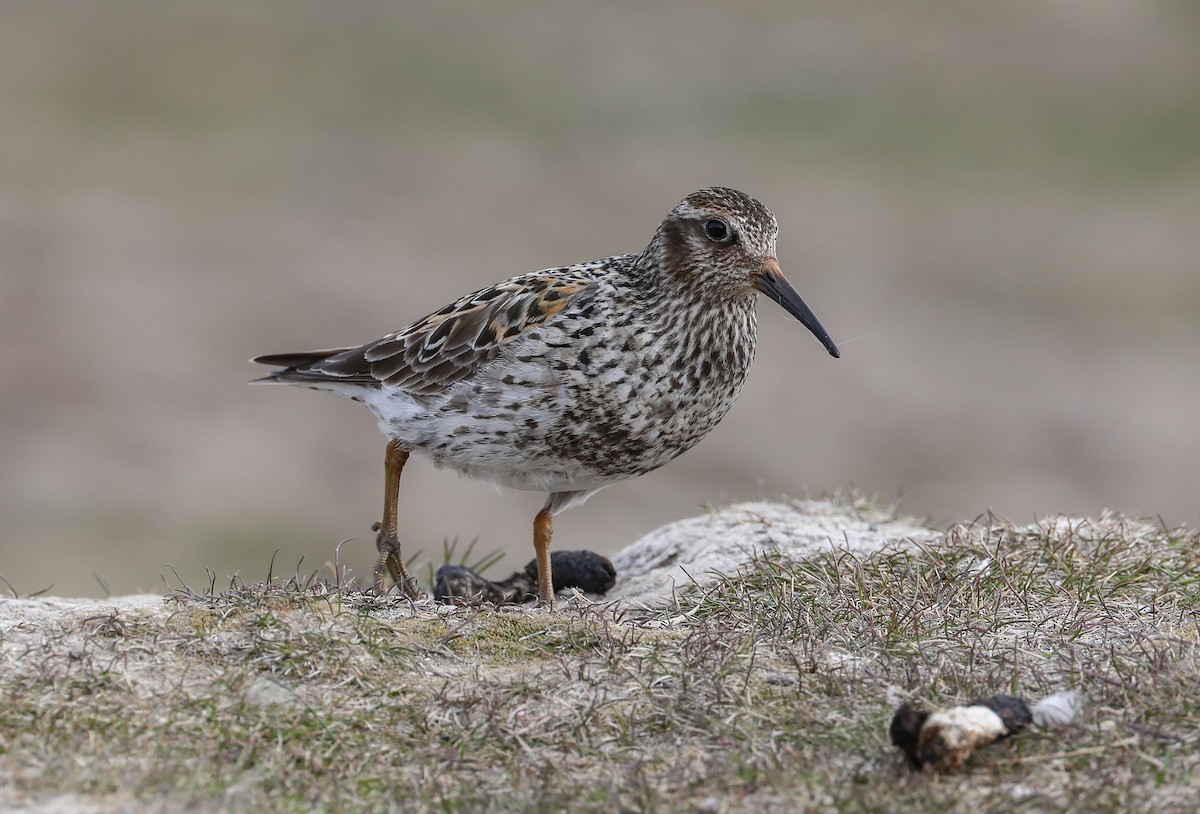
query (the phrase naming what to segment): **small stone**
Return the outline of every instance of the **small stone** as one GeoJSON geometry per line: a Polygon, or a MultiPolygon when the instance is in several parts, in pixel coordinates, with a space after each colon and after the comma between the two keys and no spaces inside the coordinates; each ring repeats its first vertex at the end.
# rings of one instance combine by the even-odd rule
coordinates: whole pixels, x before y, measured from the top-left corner
{"type": "Polygon", "coordinates": [[[274,706],[293,705],[298,701],[293,692],[275,681],[265,676],[257,676],[246,689],[243,696],[245,703],[249,706],[262,708],[274,706]]]}
{"type": "MultiPolygon", "coordinates": [[[[612,588],[616,581],[616,571],[611,561],[606,557],[588,550],[552,552],[551,559],[553,580],[555,592],[575,588],[586,593],[603,594],[612,588]]],[[[524,569],[526,574],[536,582],[537,578],[537,560],[531,560],[524,569]]]]}

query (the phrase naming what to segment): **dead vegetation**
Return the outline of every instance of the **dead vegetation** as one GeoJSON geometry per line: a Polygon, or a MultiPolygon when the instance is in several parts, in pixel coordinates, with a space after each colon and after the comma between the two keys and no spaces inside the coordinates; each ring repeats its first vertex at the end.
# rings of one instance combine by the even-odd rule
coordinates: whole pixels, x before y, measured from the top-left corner
{"type": "Polygon", "coordinates": [[[1104,517],[1019,528],[988,518],[953,529],[936,543],[863,555],[825,553],[801,561],[772,555],[706,588],[682,592],[657,609],[571,603],[553,613],[524,609],[478,610],[372,598],[311,576],[177,592],[165,601],[36,612],[34,601],[14,601],[0,641],[0,805],[31,810],[195,810],[690,811],[1191,810],[1200,791],[1198,622],[1200,557],[1197,534],[1104,517]],[[976,754],[954,775],[914,774],[888,740],[888,723],[898,700],[941,706],[1002,692],[1035,697],[1073,686],[1088,698],[1078,724],[1056,732],[1031,732],[976,754]]]}

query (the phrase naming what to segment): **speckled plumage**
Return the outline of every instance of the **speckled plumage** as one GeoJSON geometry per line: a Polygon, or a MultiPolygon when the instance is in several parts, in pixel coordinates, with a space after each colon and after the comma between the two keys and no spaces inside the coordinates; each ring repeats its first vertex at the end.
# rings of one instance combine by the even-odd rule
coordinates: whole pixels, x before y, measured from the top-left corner
{"type": "MultiPolygon", "coordinates": [[[[325,389],[362,402],[375,413],[382,431],[401,449],[425,454],[438,466],[513,488],[550,493],[544,513],[548,533],[549,516],[579,503],[607,485],[651,471],[692,447],[722,419],[741,390],[756,349],[756,294],[765,292],[799,318],[837,356],[833,341],[781,275],[775,256],[777,221],[761,203],[734,189],[710,188],[691,194],[670,211],[643,252],[523,275],[470,294],[398,332],[357,348],[262,356],[253,361],[282,367],[260,381],[325,389]]],[[[548,570],[540,584],[550,585],[548,570]]]]}

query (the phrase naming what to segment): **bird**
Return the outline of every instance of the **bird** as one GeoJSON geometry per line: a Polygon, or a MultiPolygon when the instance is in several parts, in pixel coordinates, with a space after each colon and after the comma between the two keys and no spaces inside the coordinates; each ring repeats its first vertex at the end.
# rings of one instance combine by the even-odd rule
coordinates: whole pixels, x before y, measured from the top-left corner
{"type": "Polygon", "coordinates": [[[505,487],[549,494],[533,521],[539,604],[554,607],[550,552],[554,517],[614,483],[649,473],[693,447],[724,417],[743,388],[756,348],[758,294],[775,301],[807,328],[835,359],[841,355],[831,336],[782,273],[776,254],[778,222],[769,209],[748,194],[728,187],[708,187],[686,196],[666,214],[643,251],[520,275],[470,293],[398,331],[357,347],[262,355],[251,361],[279,368],[252,383],[294,385],[328,391],[361,403],[373,412],[386,441],[384,517],[371,528],[377,532],[373,590],[385,594],[385,573],[410,598],[420,595],[401,558],[398,500],[401,473],[412,452],[427,456],[435,466],[505,487]]]}

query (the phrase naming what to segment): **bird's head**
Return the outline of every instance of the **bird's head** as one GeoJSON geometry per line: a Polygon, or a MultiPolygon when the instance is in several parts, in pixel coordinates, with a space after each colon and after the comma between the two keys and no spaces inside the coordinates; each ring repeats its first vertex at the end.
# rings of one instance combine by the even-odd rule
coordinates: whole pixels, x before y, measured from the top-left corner
{"type": "Polygon", "coordinates": [[[811,310],[783,276],[776,255],[777,222],[773,214],[760,202],[738,190],[712,186],[690,194],[671,210],[660,226],[648,251],[657,254],[670,279],[670,284],[710,293],[719,298],[742,298],[756,291],[767,295],[807,327],[834,357],[841,356],[836,345],[811,310]]]}

